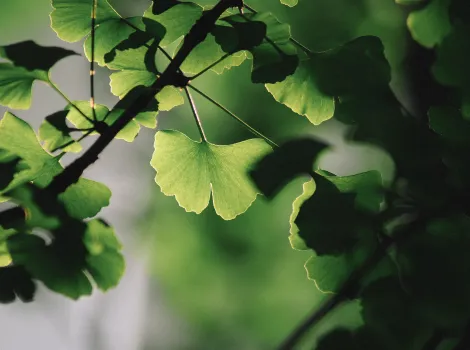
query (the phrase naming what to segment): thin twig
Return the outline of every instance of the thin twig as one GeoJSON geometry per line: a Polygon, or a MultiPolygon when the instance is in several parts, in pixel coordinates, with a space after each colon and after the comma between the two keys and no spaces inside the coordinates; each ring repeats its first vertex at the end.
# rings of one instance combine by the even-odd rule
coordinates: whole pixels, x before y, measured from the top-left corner
{"type": "Polygon", "coordinates": [[[97,0],[93,0],[93,3],[91,17],[91,51],[90,74],[90,105],[92,112],[93,119],[96,123],[97,119],[95,105],[94,79],[95,73],[95,28],[96,20],[97,0]]]}
{"type": "Polygon", "coordinates": [[[89,122],[92,124],[94,124],[93,120],[90,118],[74,104],[73,103],[58,87],[59,86],[55,85],[49,77],[48,82],[49,86],[51,86],[63,99],[67,101],[69,105],[70,105],[82,116],[89,122]]]}
{"type": "Polygon", "coordinates": [[[204,132],[202,125],[196,106],[191,94],[190,93],[188,88],[186,86],[184,89],[186,93],[187,97],[191,107],[192,112],[197,124],[199,132],[203,140],[203,141],[207,142],[207,139],[204,132]]]}
{"type": "MultiPolygon", "coordinates": [[[[377,250],[357,269],[353,272],[339,290],[337,294],[332,295],[306,319],[287,337],[277,349],[280,350],[292,350],[301,340],[307,332],[322,320],[325,316],[339,305],[345,300],[352,295],[356,295],[358,291],[360,281],[369,274],[386,255],[387,251],[393,246],[402,242],[425,225],[428,217],[433,217],[432,215],[424,216],[417,218],[400,232],[396,233],[393,240],[387,240],[381,243],[377,250]]],[[[453,349],[456,350],[464,350],[462,349],[453,349]]]]}
{"type": "MultiPolygon", "coordinates": [[[[294,38],[291,37],[289,40],[293,43],[308,55],[313,53],[314,52],[307,47],[294,38]]],[[[253,13],[256,14],[259,12],[254,9],[254,8],[250,6],[245,3],[244,6],[246,8],[253,13]]]]}
{"type": "MultiPolygon", "coordinates": [[[[55,148],[56,149],[51,150],[52,153],[58,150],[58,149],[62,149],[67,147],[75,143],[79,143],[80,142],[88,136],[95,130],[93,129],[89,129],[88,131],[77,140],[72,140],[66,143],[65,144],[55,148]]],[[[59,154],[60,157],[64,155],[67,152],[61,152],[63,153],[59,154]]]]}
{"type": "Polygon", "coordinates": [[[208,71],[220,63],[233,54],[234,53],[227,53],[224,55],[216,61],[201,71],[195,75],[189,78],[190,80],[194,80],[208,71]]]}
{"type": "Polygon", "coordinates": [[[250,132],[259,137],[263,139],[273,147],[278,147],[278,145],[273,141],[261,133],[241,119],[221,104],[203,92],[199,89],[191,85],[188,85],[189,87],[190,88],[210,102],[226,113],[249,130],[250,132]]]}

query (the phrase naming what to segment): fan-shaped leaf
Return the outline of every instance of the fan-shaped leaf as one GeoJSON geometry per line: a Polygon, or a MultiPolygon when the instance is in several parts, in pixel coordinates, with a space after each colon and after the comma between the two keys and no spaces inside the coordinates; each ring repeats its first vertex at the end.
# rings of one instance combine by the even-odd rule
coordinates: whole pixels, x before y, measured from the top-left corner
{"type": "Polygon", "coordinates": [[[284,104],[298,114],[306,116],[312,124],[317,125],[331,118],[334,113],[334,101],[332,97],[326,95],[319,90],[315,80],[315,60],[307,60],[301,62],[293,75],[287,77],[284,81],[274,84],[266,84],[266,88],[278,102],[284,104]]]}
{"type": "Polygon", "coordinates": [[[31,94],[32,86],[35,80],[39,80],[49,82],[48,73],[52,66],[60,60],[76,53],[72,51],[57,47],[45,47],[38,45],[32,41],[27,41],[0,47],[0,56],[10,61],[12,63],[0,63],[0,104],[15,109],[28,109],[31,104],[31,94]]]}
{"type": "MultiPolygon", "coordinates": [[[[152,12],[152,6],[159,6],[161,4],[153,5],[145,11],[144,18],[148,18],[159,23],[165,27],[166,33],[160,44],[165,47],[172,43],[182,36],[187,34],[196,21],[202,16],[203,8],[195,3],[189,2],[181,2],[177,1],[169,6],[161,5],[164,7],[159,7],[156,11],[152,12]]],[[[166,0],[164,4],[168,3],[166,0]]]]}
{"type": "Polygon", "coordinates": [[[259,139],[254,139],[227,146],[216,145],[206,142],[195,142],[179,132],[169,130],[158,132],[155,138],[155,151],[150,164],[158,171],[155,179],[164,194],[175,196],[179,204],[187,211],[200,213],[207,207],[212,193],[214,207],[218,215],[227,220],[232,219],[246,210],[256,198],[257,192],[248,177],[247,172],[254,162],[271,150],[270,145],[259,139]]]}

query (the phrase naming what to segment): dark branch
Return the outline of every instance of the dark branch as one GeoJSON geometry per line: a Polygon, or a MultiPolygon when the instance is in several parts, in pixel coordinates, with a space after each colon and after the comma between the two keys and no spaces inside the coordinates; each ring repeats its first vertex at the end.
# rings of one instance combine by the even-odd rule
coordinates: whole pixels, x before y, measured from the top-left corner
{"type": "MultiPolygon", "coordinates": [[[[182,46],[165,70],[153,85],[132,102],[133,96],[127,96],[119,102],[123,106],[127,101],[129,106],[115,122],[106,129],[86,152],[65,168],[63,172],[56,176],[48,186],[44,189],[53,195],[57,195],[63,192],[71,185],[77,182],[82,175],[85,169],[96,161],[101,153],[111,142],[120,131],[141,111],[154,100],[154,96],[166,86],[173,85],[174,77],[178,74],[180,66],[193,49],[204,40],[215,24],[216,20],[229,8],[240,6],[241,0],[221,0],[210,10],[206,11],[191,29],[184,39],[182,46]]],[[[0,225],[7,227],[12,223],[24,220],[25,216],[24,212],[20,207],[16,207],[0,212],[0,225]]]]}

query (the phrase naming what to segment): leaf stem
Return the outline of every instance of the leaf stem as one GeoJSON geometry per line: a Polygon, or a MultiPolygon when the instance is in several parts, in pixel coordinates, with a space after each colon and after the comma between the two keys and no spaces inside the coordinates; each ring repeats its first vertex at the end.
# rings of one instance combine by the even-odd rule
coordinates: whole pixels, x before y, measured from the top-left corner
{"type": "Polygon", "coordinates": [[[52,81],[49,76],[48,78],[48,82],[47,83],[66,101],[67,101],[69,105],[70,105],[81,115],[89,122],[93,125],[94,125],[94,121],[90,118],[74,104],[73,103],[60,89],[56,84],[52,82],[52,81]]]}
{"type": "MultiPolygon", "coordinates": [[[[292,37],[291,36],[290,41],[298,47],[308,55],[313,53],[314,52],[307,47],[294,38],[292,37]]],[[[259,12],[254,9],[254,8],[250,6],[245,3],[244,6],[246,8],[253,13],[256,14],[259,12]]]]}
{"type": "Polygon", "coordinates": [[[194,80],[208,71],[220,63],[233,54],[234,53],[227,53],[224,55],[216,61],[201,71],[195,75],[189,78],[190,80],[194,80]]]}
{"type": "Polygon", "coordinates": [[[186,93],[188,100],[190,103],[191,108],[192,112],[197,124],[199,132],[204,142],[208,142],[202,126],[202,123],[199,116],[195,103],[187,87],[184,88],[184,89],[186,93]]]}
{"type": "MultiPolygon", "coordinates": [[[[89,130],[77,140],[72,140],[66,143],[65,144],[55,148],[56,149],[51,150],[52,153],[59,149],[62,149],[71,145],[75,143],[79,143],[80,142],[88,136],[95,130],[93,129],[91,129],[89,130]]],[[[63,151],[57,156],[62,157],[66,153],[68,152],[63,151]]]]}
{"type": "Polygon", "coordinates": [[[97,5],[97,0],[93,0],[92,10],[91,17],[91,51],[90,74],[90,105],[92,112],[93,119],[96,123],[97,119],[95,105],[94,77],[95,75],[95,32],[97,5]]]}
{"type": "Polygon", "coordinates": [[[261,133],[244,121],[237,116],[232,112],[215,100],[197,88],[191,85],[188,85],[189,87],[190,88],[213,104],[233,118],[242,125],[246,128],[252,133],[258,137],[262,138],[264,140],[273,147],[276,148],[279,146],[273,141],[261,133]]]}

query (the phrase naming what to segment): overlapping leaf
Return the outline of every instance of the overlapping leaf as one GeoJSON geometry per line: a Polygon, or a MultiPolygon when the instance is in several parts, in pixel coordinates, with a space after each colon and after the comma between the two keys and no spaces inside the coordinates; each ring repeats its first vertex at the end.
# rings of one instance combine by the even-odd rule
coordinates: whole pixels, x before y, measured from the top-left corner
{"type": "MultiPolygon", "coordinates": [[[[101,65],[105,65],[104,56],[117,45],[136,31],[136,27],[140,29],[144,28],[141,17],[136,17],[125,19],[120,16],[109,3],[107,0],[99,0],[96,15],[95,48],[95,61],[101,65]]],[[[91,28],[90,24],[93,2],[85,0],[52,0],[52,5],[54,9],[51,14],[51,27],[62,40],[69,42],[75,42],[80,40],[91,33],[91,28]]],[[[85,54],[89,60],[91,57],[91,39],[89,36],[84,44],[85,54]]]]}
{"type": "Polygon", "coordinates": [[[320,91],[315,80],[315,69],[316,61],[312,59],[300,61],[299,66],[293,75],[287,77],[284,81],[274,84],[266,84],[267,89],[279,103],[281,103],[292,109],[295,113],[306,116],[312,124],[317,125],[331,118],[334,113],[334,101],[332,97],[327,95],[320,91]]]}
{"type": "Polygon", "coordinates": [[[145,11],[144,18],[147,18],[159,23],[165,27],[166,33],[161,43],[162,46],[165,47],[176,41],[179,37],[186,35],[199,18],[202,16],[203,8],[195,3],[175,1],[171,2],[167,1],[162,2],[156,1],[152,6],[145,11]]]}
{"type": "MultiPolygon", "coordinates": [[[[58,157],[53,157],[42,148],[32,128],[24,121],[7,112],[0,122],[0,147],[10,155],[20,158],[20,162],[24,164],[18,170],[14,175],[13,180],[2,190],[2,194],[30,181],[40,187],[45,187],[51,182],[53,178],[63,170],[58,157]]],[[[107,187],[99,183],[87,179],[81,178],[76,184],[68,188],[60,197],[66,208],[70,210],[69,215],[76,218],[81,219],[95,216],[103,207],[108,205],[111,194],[107,187]]]]}
{"type": "Polygon", "coordinates": [[[39,136],[40,140],[44,141],[43,148],[50,152],[52,152],[61,149],[65,152],[80,152],[82,149],[81,145],[70,135],[70,129],[66,123],[66,118],[69,111],[65,110],[51,114],[45,118],[39,129],[39,136]]]}
{"type": "Polygon", "coordinates": [[[195,142],[179,132],[169,130],[158,132],[155,138],[155,152],[152,158],[151,163],[157,173],[155,180],[164,194],[175,196],[178,202],[186,211],[200,213],[207,207],[212,193],[214,207],[218,215],[227,220],[232,219],[247,210],[257,196],[257,192],[247,175],[248,170],[259,159],[271,150],[270,146],[265,142],[259,139],[254,139],[227,146],[216,145],[206,142],[195,142]]]}
{"type": "MultiPolygon", "coordinates": [[[[68,111],[67,118],[76,128],[83,129],[84,134],[88,129],[93,128],[94,124],[89,120],[93,120],[93,111],[88,101],[74,101],[72,105],[67,106],[68,111]],[[83,116],[82,113],[86,115],[88,119],[83,116]]],[[[116,136],[117,139],[121,139],[131,143],[140,131],[140,125],[147,127],[154,128],[156,125],[156,107],[154,107],[155,111],[154,112],[146,111],[140,113],[123,128],[116,136]]],[[[97,122],[102,122],[106,125],[111,125],[121,116],[124,111],[119,105],[111,111],[105,105],[95,104],[95,111],[97,122]]],[[[95,134],[102,131],[98,130],[91,134],[95,134]]]]}
{"type": "Polygon", "coordinates": [[[8,60],[12,63],[0,63],[0,104],[15,109],[27,109],[30,107],[32,98],[31,93],[33,83],[37,80],[47,82],[49,82],[48,73],[51,68],[60,60],[76,53],[72,51],[57,47],[45,47],[38,45],[32,41],[27,41],[0,47],[0,57],[8,60]]]}

